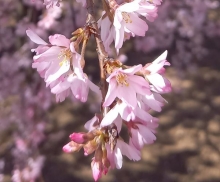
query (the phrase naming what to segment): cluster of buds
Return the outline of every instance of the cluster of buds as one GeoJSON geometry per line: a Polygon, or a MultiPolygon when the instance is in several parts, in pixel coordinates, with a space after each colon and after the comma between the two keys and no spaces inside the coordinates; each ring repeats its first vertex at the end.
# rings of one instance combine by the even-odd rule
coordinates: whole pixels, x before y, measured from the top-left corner
{"type": "Polygon", "coordinates": [[[89,131],[86,133],[74,133],[70,135],[71,141],[63,147],[64,152],[72,152],[79,151],[82,147],[86,156],[94,152],[91,165],[95,182],[111,168],[121,169],[123,161],[122,155],[126,156],[131,160],[137,161],[141,159],[141,150],[145,144],[152,144],[156,139],[155,130],[158,125],[158,119],[150,115],[148,111],[153,110],[159,112],[166,101],[160,94],[171,92],[171,84],[164,76],[165,70],[164,66],[168,66],[171,64],[166,60],[167,54],[167,50],[154,61],[145,65],[128,66],[116,59],[109,58],[107,52],[111,43],[114,41],[117,53],[122,46],[123,42],[131,36],[144,36],[148,27],[143,17],[153,22],[157,15],[157,5],[161,5],[161,0],[134,0],[126,1],[120,5],[114,0],[102,0],[104,10],[97,26],[92,10],[93,4],[93,0],[76,0],[87,6],[88,14],[87,22],[85,26],[73,32],[73,37],[69,39],[62,35],[58,34],[49,36],[49,44],[43,40],[31,30],[27,30],[27,34],[31,40],[40,45],[32,51],[36,53],[32,67],[36,69],[56,96],[56,100],[62,102],[67,96],[72,95],[77,99],[83,102],[87,100],[89,88],[102,98],[101,109],[92,119],[85,123],[85,128],[89,131]],[[84,58],[85,50],[88,40],[93,34],[97,44],[97,49],[101,73],[101,83],[99,87],[90,81],[87,75],[83,71],[86,62],[84,58]],[[128,130],[129,142],[127,144],[120,135],[121,130],[123,126],[128,130]]]}
{"type": "Polygon", "coordinates": [[[119,136],[118,131],[120,130],[120,126],[116,126],[114,123],[105,127],[100,127],[101,116],[96,115],[90,120],[85,124],[85,128],[89,131],[86,133],[72,133],[70,136],[71,141],[63,147],[64,152],[74,152],[80,150],[82,147],[84,150],[84,155],[86,156],[94,152],[95,153],[91,163],[93,174],[93,176],[96,182],[102,175],[107,173],[110,167],[112,168],[116,168],[120,169],[122,166],[122,155],[126,155],[130,159],[135,161],[140,160],[140,151],[136,150],[133,146],[126,144],[119,136]]]}

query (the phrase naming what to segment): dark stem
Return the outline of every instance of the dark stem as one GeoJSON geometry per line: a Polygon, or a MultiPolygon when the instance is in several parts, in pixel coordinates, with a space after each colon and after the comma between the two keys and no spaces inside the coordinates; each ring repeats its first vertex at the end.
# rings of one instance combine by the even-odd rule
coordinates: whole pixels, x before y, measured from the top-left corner
{"type": "MultiPolygon", "coordinates": [[[[104,67],[103,68],[105,60],[109,59],[108,58],[108,55],[106,51],[105,50],[103,43],[101,39],[99,30],[97,24],[97,23],[94,17],[94,5],[93,0],[87,0],[87,11],[88,13],[87,20],[86,22],[92,26],[95,29],[96,33],[95,38],[97,46],[97,52],[99,61],[100,71],[100,89],[102,93],[102,103],[103,103],[107,92],[108,86],[106,80],[106,73],[104,67]]],[[[103,116],[108,112],[108,108],[102,106],[103,116]]]]}

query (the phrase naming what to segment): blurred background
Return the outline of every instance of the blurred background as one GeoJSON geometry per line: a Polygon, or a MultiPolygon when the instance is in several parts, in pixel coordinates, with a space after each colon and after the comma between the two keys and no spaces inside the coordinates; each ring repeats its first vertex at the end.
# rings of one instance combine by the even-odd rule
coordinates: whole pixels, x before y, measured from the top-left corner
{"type": "MultiPolygon", "coordinates": [[[[171,64],[166,73],[172,84],[173,88],[172,92],[164,96],[168,102],[161,113],[151,113],[160,119],[160,124],[157,130],[157,139],[154,144],[146,146],[142,151],[142,161],[132,162],[125,159],[121,170],[112,170],[99,181],[106,182],[126,182],[130,181],[145,182],[220,182],[220,176],[220,0],[165,0],[159,8],[158,17],[154,23],[148,22],[150,28],[145,37],[133,38],[126,42],[120,53],[127,65],[144,64],[151,62],[163,52],[168,49],[168,60],[171,64]]],[[[84,131],[83,124],[93,117],[95,112],[99,111],[99,99],[91,94],[87,104],[82,104],[71,98],[62,103],[55,103],[55,98],[46,87],[44,81],[31,66],[33,53],[29,50],[38,47],[26,37],[25,31],[28,27],[33,30],[47,42],[49,34],[59,33],[69,37],[74,30],[84,24],[86,12],[80,5],[73,0],[65,0],[57,7],[46,9],[41,0],[0,0],[0,146],[0,182],[86,182],[93,181],[90,165],[92,156],[84,157],[82,151],[71,154],[63,153],[62,148],[69,140],[68,136],[73,132],[84,131]]],[[[97,57],[93,40],[90,40],[86,54],[86,73],[92,78],[95,83],[99,84],[97,57]]],[[[97,5],[97,14],[102,13],[97,5]]]]}

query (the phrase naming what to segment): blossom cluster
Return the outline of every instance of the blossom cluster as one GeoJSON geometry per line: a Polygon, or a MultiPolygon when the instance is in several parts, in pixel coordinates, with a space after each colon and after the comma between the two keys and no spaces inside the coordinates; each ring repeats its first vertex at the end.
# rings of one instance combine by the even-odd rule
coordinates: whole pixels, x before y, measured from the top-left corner
{"type": "MultiPolygon", "coordinates": [[[[82,102],[87,102],[88,94],[90,89],[102,98],[101,109],[100,113],[96,113],[94,117],[84,125],[88,132],[72,133],[70,136],[71,141],[62,148],[66,152],[74,152],[83,148],[86,156],[94,152],[94,157],[91,164],[94,179],[96,181],[111,168],[121,169],[123,161],[122,155],[126,156],[131,160],[137,161],[141,159],[141,150],[145,144],[152,144],[156,139],[155,135],[158,124],[158,119],[149,114],[150,110],[161,112],[162,107],[166,101],[160,94],[171,92],[171,85],[168,79],[164,77],[165,70],[164,66],[168,66],[171,64],[166,60],[167,54],[167,50],[151,63],[144,65],[139,64],[134,66],[129,66],[125,65],[117,59],[109,58],[106,53],[102,66],[100,68],[105,78],[104,82],[107,86],[107,88],[102,85],[99,87],[92,82],[84,71],[84,67],[86,63],[84,56],[85,46],[91,35],[98,37],[100,28],[100,39],[97,44],[102,41],[104,50],[97,51],[108,51],[110,45],[114,39],[115,44],[115,48],[118,54],[123,42],[133,36],[144,36],[149,27],[142,17],[152,22],[157,16],[157,6],[161,4],[160,0],[151,1],[143,0],[135,0],[118,4],[115,0],[107,1],[103,1],[105,7],[99,22],[99,28],[92,26],[93,21],[87,22],[85,26],[74,31],[72,39],[60,34],[50,35],[47,43],[29,28],[26,32],[29,38],[39,46],[32,50],[36,54],[33,58],[34,61],[32,67],[37,69],[40,75],[45,80],[46,84],[56,96],[57,102],[62,102],[67,97],[71,95],[82,102]],[[127,144],[120,135],[122,127],[127,128],[129,139],[127,144]],[[80,54],[80,44],[82,49],[80,54]]],[[[54,1],[47,1],[48,6],[52,6],[54,1]]],[[[87,1],[79,1],[85,6],[87,1]]],[[[101,63],[101,58],[98,59],[101,63]]]]}
{"type": "Polygon", "coordinates": [[[166,101],[160,94],[171,91],[171,87],[170,82],[163,76],[164,70],[165,72],[164,66],[170,63],[166,61],[167,51],[166,51],[153,62],[144,66],[138,65],[128,68],[123,69],[123,64],[117,61],[106,63],[107,71],[109,76],[106,80],[109,84],[108,91],[104,101],[103,106],[109,108],[109,111],[103,116],[97,114],[85,124],[85,128],[89,131],[86,133],[72,133],[70,136],[71,142],[70,142],[62,148],[66,152],[72,152],[77,151],[82,148],[84,148],[84,154],[88,155],[95,152],[94,157],[91,164],[93,172],[93,176],[95,180],[98,180],[102,174],[106,174],[110,168],[115,168],[119,169],[122,167],[123,155],[127,156],[131,160],[137,161],[141,159],[141,150],[145,144],[152,144],[156,139],[155,130],[158,125],[158,119],[150,115],[149,112],[151,109],[159,112],[166,101]],[[129,134],[129,143],[124,142],[120,134],[123,123],[129,134]]]}
{"type": "Polygon", "coordinates": [[[161,1],[161,0],[157,1],[135,0],[128,3],[118,4],[114,1],[111,1],[111,3],[109,3],[109,9],[104,10],[102,16],[99,21],[99,25],[101,28],[101,37],[104,43],[106,49],[108,52],[110,44],[113,42],[113,39],[115,43],[115,47],[118,52],[121,47],[122,47],[124,41],[128,39],[132,36],[145,36],[146,31],[148,30],[148,26],[147,23],[141,18],[145,18],[150,21],[154,21],[154,20],[157,16],[157,5],[160,5],[161,1]]]}

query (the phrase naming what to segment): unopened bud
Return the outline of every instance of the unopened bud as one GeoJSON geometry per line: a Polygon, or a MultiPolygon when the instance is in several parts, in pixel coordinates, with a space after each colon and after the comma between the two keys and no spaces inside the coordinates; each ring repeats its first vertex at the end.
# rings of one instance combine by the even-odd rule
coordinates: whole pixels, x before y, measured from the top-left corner
{"type": "Polygon", "coordinates": [[[69,136],[71,140],[79,144],[85,144],[91,140],[93,140],[95,136],[94,135],[94,134],[90,132],[91,133],[73,133],[69,136]]]}
{"type": "Polygon", "coordinates": [[[70,142],[64,146],[63,147],[63,151],[67,153],[78,151],[81,149],[82,145],[74,142],[72,141],[70,142]]]}

